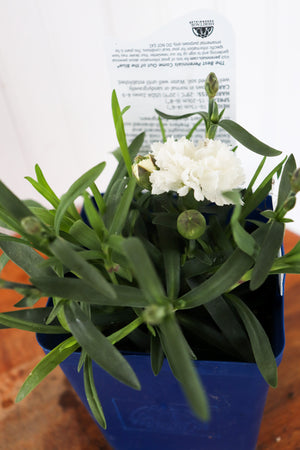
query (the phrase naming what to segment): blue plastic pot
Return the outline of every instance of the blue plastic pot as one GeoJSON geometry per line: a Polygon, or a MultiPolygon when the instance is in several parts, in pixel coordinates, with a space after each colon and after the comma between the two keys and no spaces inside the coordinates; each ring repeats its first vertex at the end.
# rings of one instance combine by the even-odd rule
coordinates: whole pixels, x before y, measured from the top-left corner
{"type": "MultiPolygon", "coordinates": [[[[212,420],[208,423],[202,423],[193,416],[177,382],[172,374],[166,360],[158,377],[153,375],[148,354],[129,353],[124,355],[140,379],[142,391],[135,391],[115,380],[96,364],[94,366],[95,383],[107,418],[108,428],[104,433],[107,439],[115,450],[175,450],[179,449],[192,450],[236,450],[254,450],[256,444],[268,390],[268,386],[262,377],[256,365],[252,363],[207,361],[196,361],[195,365],[206,389],[210,403],[212,420]]],[[[284,345],[283,298],[276,286],[276,296],[269,301],[272,305],[271,340],[277,363],[281,362],[284,345]]],[[[76,352],[61,364],[62,369],[84,404],[89,409],[85,397],[82,371],[78,374],[77,369],[80,353],[76,352]]],[[[47,354],[58,342],[58,336],[38,334],[38,341],[47,354]]],[[[274,284],[278,279],[274,278],[274,284]]]]}
{"type": "MultiPolygon", "coordinates": [[[[123,353],[134,370],[142,386],[142,391],[135,391],[115,380],[95,363],[93,367],[96,387],[106,416],[108,429],[102,432],[115,450],[246,450],[255,449],[268,390],[268,386],[254,363],[215,361],[195,361],[195,365],[204,385],[210,402],[211,420],[207,423],[203,423],[196,419],[189,407],[178,383],[172,374],[166,359],[158,376],[153,375],[148,354],[138,353],[123,353]]],[[[281,361],[285,342],[284,333],[283,304],[283,281],[279,277],[273,276],[263,296],[269,309],[262,314],[268,317],[268,332],[278,366],[281,361]]],[[[80,353],[76,352],[66,359],[60,366],[85,406],[89,409],[85,396],[82,371],[78,374],[77,369],[80,353]]],[[[38,334],[38,341],[46,353],[56,346],[65,336],[38,334]]],[[[273,205],[269,196],[260,206],[259,210],[271,209],[273,205]]],[[[257,211],[251,218],[258,218],[257,211]]]]}

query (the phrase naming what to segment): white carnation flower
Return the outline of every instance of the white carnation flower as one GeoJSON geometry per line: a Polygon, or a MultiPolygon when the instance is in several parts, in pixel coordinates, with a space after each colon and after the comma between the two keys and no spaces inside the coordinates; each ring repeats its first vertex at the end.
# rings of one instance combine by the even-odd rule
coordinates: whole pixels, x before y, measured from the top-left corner
{"type": "Polygon", "coordinates": [[[152,152],[159,170],[154,170],[150,176],[150,180],[153,194],[160,194],[164,192],[175,191],[180,196],[185,196],[192,188],[196,200],[200,201],[205,198],[210,201],[214,202],[218,205],[222,205],[231,203],[221,193],[240,187],[244,183],[245,179],[244,173],[239,160],[236,156],[230,149],[230,147],[220,141],[207,139],[199,143],[197,147],[190,141],[183,137],[177,141],[169,137],[165,143],[156,143],[152,145],[152,152]]]}

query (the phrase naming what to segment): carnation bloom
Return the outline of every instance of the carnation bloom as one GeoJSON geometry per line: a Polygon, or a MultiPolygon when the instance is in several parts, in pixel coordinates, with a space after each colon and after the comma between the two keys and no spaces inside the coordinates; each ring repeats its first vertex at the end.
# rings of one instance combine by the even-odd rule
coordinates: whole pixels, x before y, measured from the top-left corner
{"type": "Polygon", "coordinates": [[[206,139],[195,146],[192,141],[183,137],[177,141],[169,137],[165,143],[154,143],[151,148],[157,166],[160,170],[154,170],[150,176],[150,180],[153,194],[159,194],[170,191],[175,191],[180,196],[185,196],[192,188],[196,200],[199,201],[206,199],[220,205],[229,204],[230,202],[222,193],[239,187],[244,183],[245,179],[244,173],[239,160],[226,144],[216,140],[206,139]]]}

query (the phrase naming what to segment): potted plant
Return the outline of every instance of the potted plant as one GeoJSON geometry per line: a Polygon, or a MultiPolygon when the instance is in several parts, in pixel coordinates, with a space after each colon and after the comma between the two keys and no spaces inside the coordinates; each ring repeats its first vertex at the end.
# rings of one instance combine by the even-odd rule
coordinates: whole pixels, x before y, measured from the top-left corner
{"type": "Polygon", "coordinates": [[[30,275],[30,284],[21,284],[1,279],[1,287],[15,290],[24,296],[13,311],[0,314],[0,328],[14,327],[38,333],[47,354],[28,376],[18,394],[17,402],[29,394],[50,371],[59,364],[67,374],[74,375],[73,385],[81,391],[80,395],[101,427],[106,428],[105,414],[108,410],[108,437],[116,448],[197,448],[254,448],[268,387],[277,385],[277,366],[280,362],[284,342],[279,274],[300,272],[300,243],[286,255],[280,254],[287,213],[293,208],[300,185],[300,174],[293,155],[282,159],[255,190],[254,185],[267,158],[278,156],[280,152],[262,143],[233,121],[223,119],[215,98],[218,88],[218,79],[212,72],[204,83],[209,101],[208,112],[197,112],[182,116],[169,116],[157,110],[162,133],[162,142],[153,144],[151,153],[141,155],[144,135],[138,135],[128,147],[122,118],[128,107],[121,111],[115,91],[112,96],[112,109],[119,147],[114,153],[119,163],[105,193],[101,194],[95,183],[106,163],[100,163],[81,176],[60,199],[49,186],[40,168],[36,166],[36,179],[27,179],[52,205],[50,210],[34,202],[22,201],[0,182],[0,212],[1,226],[20,235],[0,234],[1,265],[11,259],[30,275]],[[244,186],[243,168],[233,149],[214,138],[219,126],[249,149],[263,156],[248,186],[244,186]],[[163,120],[178,120],[191,115],[201,116],[187,136],[177,140],[165,136],[163,120]],[[274,176],[280,177],[278,200],[274,208],[269,196],[274,176]],[[196,145],[190,139],[201,122],[205,127],[205,139],[196,145]],[[78,197],[83,197],[84,207],[80,215],[73,204],[78,197]],[[52,297],[44,308],[33,306],[43,296],[52,297]],[[121,438],[114,435],[114,426],[121,428],[121,438]]]}

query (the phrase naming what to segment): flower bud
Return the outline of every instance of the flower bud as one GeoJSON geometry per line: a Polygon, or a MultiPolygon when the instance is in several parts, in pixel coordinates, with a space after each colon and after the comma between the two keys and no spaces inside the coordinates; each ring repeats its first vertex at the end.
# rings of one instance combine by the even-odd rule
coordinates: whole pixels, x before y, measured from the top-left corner
{"type": "Polygon", "coordinates": [[[143,317],[146,323],[150,325],[159,325],[166,316],[172,312],[172,306],[168,304],[163,306],[155,304],[150,304],[152,305],[147,306],[143,312],[143,317]]]}
{"type": "Polygon", "coordinates": [[[137,180],[137,182],[143,189],[151,190],[152,187],[149,178],[152,172],[157,169],[153,155],[149,154],[145,156],[138,155],[135,159],[134,163],[132,166],[132,170],[134,175],[137,180]]]}
{"type": "Polygon", "coordinates": [[[291,179],[291,190],[296,194],[299,190],[300,192],[300,167],[293,172],[291,179]]]}
{"type": "Polygon", "coordinates": [[[207,77],[205,83],[205,89],[207,94],[210,99],[214,98],[218,91],[219,87],[219,83],[216,75],[214,74],[216,73],[211,72],[207,77]]]}
{"type": "Polygon", "coordinates": [[[41,223],[37,217],[33,216],[27,216],[21,220],[21,225],[24,230],[27,234],[32,235],[40,234],[42,230],[42,228],[41,223]]]}
{"type": "Polygon", "coordinates": [[[178,217],[177,222],[177,227],[178,231],[184,238],[189,239],[197,239],[205,232],[206,226],[206,222],[205,218],[199,211],[195,210],[186,210],[181,213],[178,217]]]}

